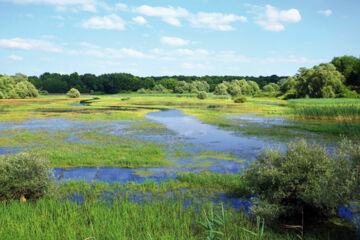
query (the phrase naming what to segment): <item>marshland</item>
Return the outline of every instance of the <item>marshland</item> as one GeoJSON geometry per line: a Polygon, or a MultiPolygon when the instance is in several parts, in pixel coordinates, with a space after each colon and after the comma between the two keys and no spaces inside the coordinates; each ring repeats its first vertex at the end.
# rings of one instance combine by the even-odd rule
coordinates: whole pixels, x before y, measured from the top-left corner
{"type": "Polygon", "coordinates": [[[154,5],[148,1],[52,0],[0,0],[0,239],[65,239],[88,240],[110,239],[153,240],[205,239],[210,240],[345,240],[360,239],[360,72],[358,14],[359,2],[349,0],[346,4],[331,0],[307,1],[254,1],[250,3],[231,0],[225,2],[207,1],[159,1],[154,5]]]}

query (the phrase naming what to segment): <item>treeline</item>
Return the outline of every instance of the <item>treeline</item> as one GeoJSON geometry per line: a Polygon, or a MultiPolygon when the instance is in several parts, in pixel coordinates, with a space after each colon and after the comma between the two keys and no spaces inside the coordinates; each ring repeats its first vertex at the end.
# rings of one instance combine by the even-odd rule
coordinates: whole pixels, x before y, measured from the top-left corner
{"type": "Polygon", "coordinates": [[[251,77],[233,76],[205,76],[201,77],[193,76],[173,76],[151,77],[138,77],[130,74],[122,73],[103,74],[98,76],[89,73],[81,75],[77,73],[67,74],[50,73],[46,72],[38,77],[36,76],[30,76],[29,81],[34,84],[37,89],[49,92],[50,93],[65,93],[72,88],[76,88],[82,93],[88,93],[95,92],[109,94],[134,91],[141,89],[152,89],[157,85],[161,84],[165,88],[170,91],[175,92],[175,86],[180,82],[192,83],[197,81],[206,82],[209,86],[209,91],[214,91],[217,85],[225,81],[229,82],[230,81],[244,79],[255,82],[261,87],[269,83],[276,83],[281,79],[286,78],[286,77],[274,75],[270,76],[251,77]]]}
{"type": "Polygon", "coordinates": [[[321,64],[310,69],[304,68],[300,68],[298,72],[295,76],[284,79],[282,79],[276,84],[271,83],[263,87],[263,95],[280,97],[284,99],[297,98],[303,98],[307,97],[312,98],[333,98],[337,97],[354,98],[358,98],[360,90],[360,59],[352,56],[345,56],[341,57],[336,57],[329,63],[321,64]]]}

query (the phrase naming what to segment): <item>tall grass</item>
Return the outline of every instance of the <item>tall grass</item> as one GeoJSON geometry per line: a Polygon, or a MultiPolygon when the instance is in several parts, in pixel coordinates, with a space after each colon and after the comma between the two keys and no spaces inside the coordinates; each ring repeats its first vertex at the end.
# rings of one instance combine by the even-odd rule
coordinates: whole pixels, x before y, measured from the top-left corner
{"type": "Polygon", "coordinates": [[[355,120],[360,119],[360,101],[352,99],[312,99],[302,99],[300,100],[292,100],[289,105],[294,115],[299,118],[306,119],[318,119],[341,120],[355,120]]]}

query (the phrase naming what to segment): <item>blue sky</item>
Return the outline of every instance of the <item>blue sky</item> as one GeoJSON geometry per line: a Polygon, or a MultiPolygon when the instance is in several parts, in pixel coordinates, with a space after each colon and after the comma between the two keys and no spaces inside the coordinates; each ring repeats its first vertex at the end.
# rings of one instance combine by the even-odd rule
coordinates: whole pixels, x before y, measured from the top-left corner
{"type": "Polygon", "coordinates": [[[273,75],[294,75],[300,67],[310,67],[317,64],[330,61],[335,56],[349,55],[360,56],[360,13],[360,2],[356,0],[341,1],[337,0],[277,0],[273,1],[251,0],[177,0],[165,1],[161,0],[147,1],[134,0],[114,1],[86,0],[0,0],[0,73],[9,75],[20,72],[30,75],[39,75],[45,72],[72,73],[72,72],[97,74],[115,72],[128,72],[139,76],[162,75],[273,75]]]}

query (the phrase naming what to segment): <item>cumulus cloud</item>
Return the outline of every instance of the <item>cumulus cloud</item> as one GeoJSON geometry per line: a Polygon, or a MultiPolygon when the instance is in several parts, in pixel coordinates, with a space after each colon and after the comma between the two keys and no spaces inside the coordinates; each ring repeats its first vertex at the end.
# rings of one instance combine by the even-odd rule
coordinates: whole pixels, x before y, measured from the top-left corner
{"type": "Polygon", "coordinates": [[[22,61],[23,59],[23,57],[16,55],[12,55],[8,56],[9,59],[17,61],[22,61]]]}
{"type": "Polygon", "coordinates": [[[133,20],[133,21],[138,24],[143,25],[147,23],[147,21],[144,17],[140,16],[138,16],[131,19],[133,20]]]}
{"type": "Polygon", "coordinates": [[[137,58],[143,59],[141,58],[150,58],[152,57],[140,51],[130,48],[123,48],[119,49],[111,48],[101,48],[95,45],[90,44],[85,42],[81,43],[81,45],[85,47],[86,47],[86,49],[78,50],[74,50],[68,51],[68,54],[73,55],[81,55],[97,57],[102,58],[122,58],[126,57],[137,58]]]}
{"type": "Polygon", "coordinates": [[[115,10],[125,10],[129,7],[125,4],[121,3],[117,3],[115,6],[115,10]]]}
{"type": "Polygon", "coordinates": [[[110,14],[112,15],[101,17],[94,17],[87,20],[82,23],[82,26],[85,28],[98,29],[117,30],[124,30],[125,28],[125,22],[122,18],[115,14],[110,14]]]}
{"type": "Polygon", "coordinates": [[[326,10],[319,10],[318,13],[325,16],[329,16],[332,15],[333,11],[332,13],[332,10],[328,9],[326,10]]]}
{"type": "Polygon", "coordinates": [[[296,9],[283,10],[279,10],[276,8],[270,5],[266,5],[262,12],[257,12],[256,23],[268,31],[272,31],[277,32],[285,30],[285,28],[284,24],[291,23],[296,23],[300,21],[301,21],[301,17],[300,12],[296,9]]]}
{"type": "Polygon", "coordinates": [[[42,40],[26,39],[18,38],[15,38],[11,39],[0,39],[0,48],[12,49],[21,50],[40,50],[50,52],[62,52],[62,48],[58,47],[47,41],[42,40]]]}
{"type": "Polygon", "coordinates": [[[181,26],[181,23],[179,19],[180,18],[188,17],[189,13],[186,9],[179,7],[175,8],[171,6],[167,7],[154,7],[146,5],[142,5],[142,6],[135,8],[134,11],[141,14],[148,16],[155,17],[161,17],[163,21],[169,24],[176,26],[181,26]]]}
{"type": "Polygon", "coordinates": [[[167,7],[155,7],[144,5],[134,9],[135,12],[148,16],[153,17],[159,17],[165,22],[171,25],[180,27],[182,25],[181,20],[185,20],[189,22],[192,27],[199,28],[210,28],[210,29],[226,31],[235,29],[229,24],[237,21],[246,22],[247,18],[243,16],[240,16],[233,14],[213,13],[201,12],[194,14],[183,8],[179,7],[176,8],[171,6],[167,7]]]}
{"type": "Polygon", "coordinates": [[[172,46],[183,46],[188,44],[190,42],[188,41],[180,38],[174,37],[169,37],[165,36],[161,38],[160,41],[164,44],[172,46]]]}
{"type": "Polygon", "coordinates": [[[200,28],[208,28],[212,29],[226,31],[235,29],[229,24],[236,21],[246,22],[248,18],[241,16],[239,16],[232,14],[212,13],[200,12],[195,15],[191,16],[189,19],[193,27],[200,28]]]}

